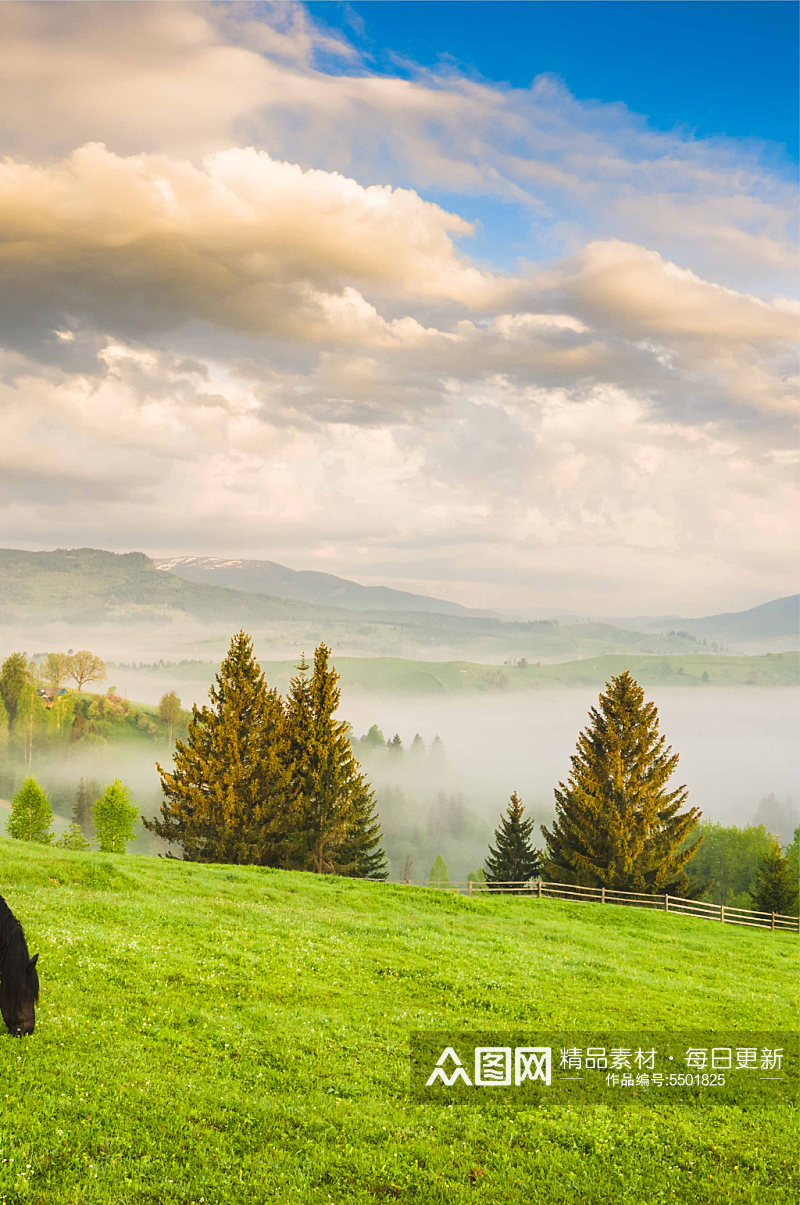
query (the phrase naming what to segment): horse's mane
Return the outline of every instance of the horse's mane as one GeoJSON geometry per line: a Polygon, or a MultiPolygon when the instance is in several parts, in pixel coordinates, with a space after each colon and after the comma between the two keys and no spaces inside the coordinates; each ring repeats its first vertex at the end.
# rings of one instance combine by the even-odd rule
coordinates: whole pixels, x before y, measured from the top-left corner
{"type": "Polygon", "coordinates": [[[19,989],[25,983],[25,976],[30,959],[29,953],[22,926],[4,899],[0,895],[0,978],[6,987],[12,990],[19,989]]]}

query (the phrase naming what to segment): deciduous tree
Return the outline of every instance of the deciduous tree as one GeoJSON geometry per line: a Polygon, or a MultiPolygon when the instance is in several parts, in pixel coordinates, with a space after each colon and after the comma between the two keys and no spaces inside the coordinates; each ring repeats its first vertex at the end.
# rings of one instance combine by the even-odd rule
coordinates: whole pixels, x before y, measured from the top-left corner
{"type": "Polygon", "coordinates": [[[16,652],[11,654],[4,660],[0,669],[0,692],[11,722],[15,719],[17,703],[24,686],[30,683],[30,673],[27,657],[25,653],[16,652]]]}
{"type": "Polygon", "coordinates": [[[431,868],[429,876],[429,883],[449,883],[449,872],[448,867],[444,860],[442,855],[438,854],[431,868]]]}
{"type": "Polygon", "coordinates": [[[106,787],[98,800],[94,803],[93,812],[95,833],[101,852],[125,854],[127,845],[134,837],[133,826],[139,815],[139,809],[131,802],[129,789],[118,778],[106,787]]]}
{"type": "Polygon", "coordinates": [[[56,696],[47,715],[48,739],[52,746],[61,752],[69,742],[75,709],[75,700],[67,694],[56,696]]]}
{"type": "Polygon", "coordinates": [[[59,690],[72,675],[70,656],[63,652],[49,652],[39,670],[42,679],[52,690],[59,690]]]}
{"type": "Polygon", "coordinates": [[[34,753],[47,723],[47,711],[32,682],[28,680],[22,688],[16,703],[15,716],[12,725],[12,735],[21,752],[24,764],[28,765],[32,764],[34,753]]]}
{"type": "Polygon", "coordinates": [[[688,793],[684,785],[669,790],[668,783],[679,761],[659,731],[657,710],[653,702],[645,702],[643,691],[627,671],[611,679],[596,708],[590,709],[588,727],[580,734],[569,780],[555,791],[557,817],[551,829],[541,826],[548,845],[542,860],[543,872],[548,880],[650,893],[685,894],[693,890],[682,870],[699,847],[702,838],[685,846],[684,842],[702,814],[696,807],[682,812],[688,793]]]}
{"type": "Polygon", "coordinates": [[[69,658],[69,675],[76,683],[77,688],[80,692],[86,683],[94,681],[103,681],[106,677],[106,665],[102,659],[88,650],[78,650],[69,658]]]}
{"type": "Polygon", "coordinates": [[[7,822],[7,831],[12,838],[42,844],[50,844],[53,836],[50,830],[53,819],[53,813],[48,797],[33,777],[28,776],[22,786],[13,796],[11,813],[7,822]]]}
{"type": "Polygon", "coordinates": [[[167,725],[167,744],[171,747],[174,726],[178,723],[181,717],[181,706],[180,699],[174,691],[171,691],[162,695],[159,705],[159,716],[164,720],[167,725]]]}

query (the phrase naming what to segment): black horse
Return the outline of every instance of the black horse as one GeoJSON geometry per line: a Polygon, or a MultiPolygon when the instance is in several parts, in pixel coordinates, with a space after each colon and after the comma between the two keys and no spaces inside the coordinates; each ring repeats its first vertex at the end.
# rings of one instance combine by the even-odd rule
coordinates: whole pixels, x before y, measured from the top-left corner
{"type": "Polygon", "coordinates": [[[11,1035],[16,1036],[33,1033],[35,1024],[35,1008],[39,994],[39,981],[36,966],[38,954],[30,957],[21,923],[15,916],[4,899],[0,895],[0,1012],[11,1035]]]}

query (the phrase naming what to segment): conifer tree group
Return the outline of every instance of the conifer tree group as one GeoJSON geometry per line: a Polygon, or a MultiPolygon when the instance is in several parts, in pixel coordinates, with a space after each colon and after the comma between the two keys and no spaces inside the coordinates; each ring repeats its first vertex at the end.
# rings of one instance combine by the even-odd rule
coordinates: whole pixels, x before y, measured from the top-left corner
{"type": "Polygon", "coordinates": [[[275,688],[268,688],[246,633],[237,633],[210,691],[210,706],[193,709],[186,741],[176,741],[173,770],[159,768],[164,796],[159,818],[144,822],[149,830],[181,848],[184,860],[253,864],[381,879],[387,873],[373,794],[351,749],[347,724],[334,718],[339,701],[338,674],[329,664],[330,650],[322,643],[315,652],[313,668],[302,659],[285,702],[275,688]]]}

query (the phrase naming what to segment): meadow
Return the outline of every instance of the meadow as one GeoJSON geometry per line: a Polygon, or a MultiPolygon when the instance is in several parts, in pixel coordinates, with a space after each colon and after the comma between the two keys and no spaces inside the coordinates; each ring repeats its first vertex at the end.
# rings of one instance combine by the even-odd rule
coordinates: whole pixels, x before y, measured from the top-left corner
{"type": "MultiPolygon", "coordinates": [[[[798,652],[772,653],[755,656],[729,656],[700,652],[666,656],[609,654],[550,664],[492,665],[466,661],[418,661],[397,657],[335,657],[342,689],[352,695],[361,693],[442,697],[455,695],[535,692],[558,688],[602,687],[611,676],[628,669],[642,686],[705,690],[711,687],[796,687],[800,665],[798,652]]],[[[176,688],[184,699],[193,696],[204,697],[218,667],[217,661],[188,660],[137,667],[110,664],[108,673],[133,696],[155,700],[164,689],[176,688]]],[[[292,661],[260,661],[268,682],[284,693],[297,672],[298,654],[292,661]]]]}
{"type": "Polygon", "coordinates": [[[371,1202],[630,1205],[796,1202],[796,1109],[790,1101],[747,1105],[632,1100],[624,1106],[552,1104],[520,1108],[490,1103],[440,1106],[408,1096],[408,1037],[412,1030],[555,1027],[737,1030],[797,1027],[797,936],[731,928],[644,912],[515,898],[467,899],[414,888],[253,868],[193,865],[144,857],[76,854],[0,839],[0,890],[25,925],[31,953],[38,951],[42,993],[33,1037],[3,1040],[0,1137],[0,1204],[91,1205],[371,1202]]]}

